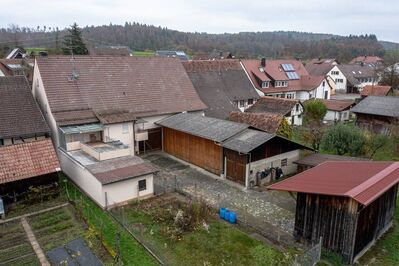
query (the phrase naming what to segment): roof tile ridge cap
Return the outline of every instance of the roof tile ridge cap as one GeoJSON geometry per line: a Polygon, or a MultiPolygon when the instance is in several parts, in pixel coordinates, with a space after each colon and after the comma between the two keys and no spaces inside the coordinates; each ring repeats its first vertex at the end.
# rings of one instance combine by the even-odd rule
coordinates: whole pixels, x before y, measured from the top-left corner
{"type": "Polygon", "coordinates": [[[378,182],[380,181],[388,175],[395,171],[395,170],[399,169],[399,162],[394,162],[387,167],[374,175],[368,179],[364,182],[351,189],[345,193],[345,195],[354,198],[360,194],[367,189],[374,185],[378,182]]]}

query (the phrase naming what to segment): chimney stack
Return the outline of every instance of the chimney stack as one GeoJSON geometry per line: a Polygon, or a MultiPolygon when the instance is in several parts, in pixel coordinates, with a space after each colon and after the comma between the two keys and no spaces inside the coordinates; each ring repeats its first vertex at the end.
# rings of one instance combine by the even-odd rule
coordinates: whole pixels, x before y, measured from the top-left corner
{"type": "Polygon", "coordinates": [[[261,66],[264,67],[266,66],[266,58],[262,57],[264,58],[261,58],[261,66]]]}

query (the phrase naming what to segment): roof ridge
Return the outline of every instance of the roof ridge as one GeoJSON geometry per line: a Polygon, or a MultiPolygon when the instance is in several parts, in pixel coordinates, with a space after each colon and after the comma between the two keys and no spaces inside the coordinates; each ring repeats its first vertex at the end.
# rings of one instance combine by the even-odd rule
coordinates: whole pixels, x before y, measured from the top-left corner
{"type": "Polygon", "coordinates": [[[350,196],[348,197],[354,198],[375,184],[380,181],[388,175],[395,171],[399,168],[399,162],[392,162],[389,166],[385,168],[362,183],[351,189],[345,193],[345,196],[350,196]]]}

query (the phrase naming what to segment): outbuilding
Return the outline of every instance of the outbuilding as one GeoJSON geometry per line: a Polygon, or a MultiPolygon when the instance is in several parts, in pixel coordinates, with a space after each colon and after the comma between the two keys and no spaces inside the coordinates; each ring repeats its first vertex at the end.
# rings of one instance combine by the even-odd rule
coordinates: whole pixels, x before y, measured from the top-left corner
{"type": "Polygon", "coordinates": [[[297,200],[294,233],[297,240],[305,242],[316,243],[322,237],[323,247],[340,254],[346,263],[351,264],[355,262],[392,226],[398,190],[399,174],[399,162],[389,162],[353,161],[351,162],[327,162],[278,183],[271,185],[268,189],[293,192],[297,192],[297,200]]]}

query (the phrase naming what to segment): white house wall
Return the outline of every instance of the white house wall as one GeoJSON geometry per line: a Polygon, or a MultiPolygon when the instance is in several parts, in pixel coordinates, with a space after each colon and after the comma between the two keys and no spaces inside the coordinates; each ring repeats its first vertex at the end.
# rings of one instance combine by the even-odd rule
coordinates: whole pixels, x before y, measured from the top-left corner
{"type": "Polygon", "coordinates": [[[347,82],[347,78],[343,75],[342,71],[337,67],[339,66],[334,66],[327,75],[330,76],[335,83],[336,87],[336,92],[345,93],[346,91],[347,82]],[[334,74],[331,74],[335,71],[338,71],[338,75],[334,74]],[[337,79],[342,80],[344,81],[342,82],[337,82],[337,79]]]}
{"type": "Polygon", "coordinates": [[[110,140],[110,139],[114,140],[118,140],[122,142],[124,144],[129,146],[130,151],[130,155],[134,155],[134,137],[133,126],[133,122],[125,122],[127,123],[122,123],[110,124],[106,125],[104,129],[104,141],[106,142],[110,140]],[[125,133],[123,130],[123,124],[127,125],[127,129],[128,129],[125,133]]]}
{"type": "Polygon", "coordinates": [[[338,111],[328,110],[323,120],[328,121],[345,121],[349,120],[349,116],[350,112],[349,110],[342,111],[340,112],[338,111]]]}
{"type": "Polygon", "coordinates": [[[108,207],[116,204],[123,203],[130,200],[138,198],[144,198],[152,196],[154,192],[153,185],[153,174],[149,174],[144,176],[126,180],[109,184],[103,185],[102,189],[103,195],[107,194],[108,207]],[[146,181],[146,190],[138,191],[138,181],[145,179],[146,181]]]}

